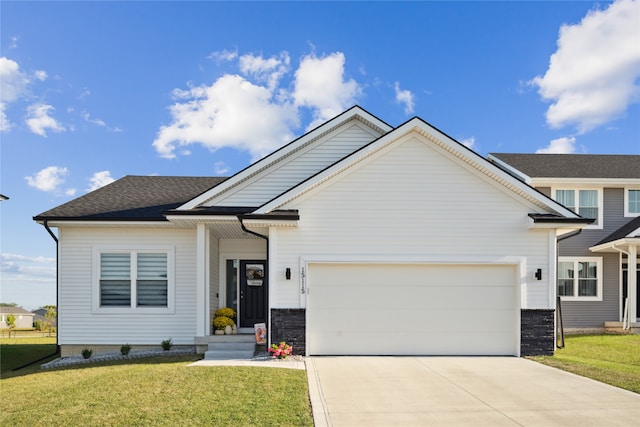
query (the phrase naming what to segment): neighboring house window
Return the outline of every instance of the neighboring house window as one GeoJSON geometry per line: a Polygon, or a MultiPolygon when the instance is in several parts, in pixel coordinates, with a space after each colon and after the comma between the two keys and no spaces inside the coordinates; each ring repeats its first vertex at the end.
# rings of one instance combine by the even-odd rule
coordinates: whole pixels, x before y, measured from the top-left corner
{"type": "Polygon", "coordinates": [[[587,258],[574,258],[560,257],[558,263],[558,295],[564,299],[587,300],[602,300],[602,263],[601,258],[585,257],[587,258]]]}
{"type": "Polygon", "coordinates": [[[555,189],[554,199],[568,208],[585,218],[588,218],[596,220],[588,227],[597,228],[602,228],[602,221],[601,217],[602,211],[601,191],[594,189],[555,189]]]}
{"type": "Polygon", "coordinates": [[[640,189],[632,188],[625,188],[625,216],[640,216],[640,189]]]}
{"type": "Polygon", "coordinates": [[[172,264],[172,253],[165,251],[98,251],[99,262],[98,281],[98,290],[99,308],[168,308],[170,304],[170,297],[172,285],[169,272],[172,264]]]}

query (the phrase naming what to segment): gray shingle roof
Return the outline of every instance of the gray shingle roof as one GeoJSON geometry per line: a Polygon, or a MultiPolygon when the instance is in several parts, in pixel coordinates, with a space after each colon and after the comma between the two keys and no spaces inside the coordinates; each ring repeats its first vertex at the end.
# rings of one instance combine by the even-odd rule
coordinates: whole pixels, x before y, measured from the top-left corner
{"type": "Polygon", "coordinates": [[[28,311],[21,307],[15,306],[17,307],[7,307],[4,306],[0,307],[0,313],[5,314],[26,314],[30,315],[34,313],[32,313],[28,311]]]}
{"type": "Polygon", "coordinates": [[[640,178],[640,155],[604,155],[582,154],[527,154],[505,153],[490,153],[490,155],[499,159],[532,178],[600,178],[604,179],[617,178],[640,178]]]}
{"type": "MultiPolygon", "coordinates": [[[[597,246],[606,243],[613,242],[617,240],[625,238],[629,234],[640,227],[640,217],[636,217],[600,241],[594,246],[597,246]]],[[[633,235],[629,237],[640,237],[639,235],[633,235]]]]}
{"type": "Polygon", "coordinates": [[[225,177],[129,176],[125,176],[115,182],[35,216],[34,220],[105,220],[137,220],[150,221],[165,220],[163,213],[179,206],[224,181],[225,177]]]}

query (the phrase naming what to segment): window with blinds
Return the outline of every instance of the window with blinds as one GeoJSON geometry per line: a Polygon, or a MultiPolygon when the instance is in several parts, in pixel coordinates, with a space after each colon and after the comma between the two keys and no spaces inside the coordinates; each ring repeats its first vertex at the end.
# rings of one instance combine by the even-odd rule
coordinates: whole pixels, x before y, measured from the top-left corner
{"type": "Polygon", "coordinates": [[[167,307],[167,291],[168,287],[167,276],[167,253],[139,253],[137,257],[137,281],[136,285],[137,291],[137,306],[144,306],[167,307]]]}
{"type": "Polygon", "coordinates": [[[131,255],[128,253],[102,253],[100,256],[100,306],[131,306],[131,255]]]}
{"type": "Polygon", "coordinates": [[[102,252],[100,256],[99,291],[101,307],[168,307],[168,266],[167,253],[163,252],[145,253],[139,252],[102,252]]]}

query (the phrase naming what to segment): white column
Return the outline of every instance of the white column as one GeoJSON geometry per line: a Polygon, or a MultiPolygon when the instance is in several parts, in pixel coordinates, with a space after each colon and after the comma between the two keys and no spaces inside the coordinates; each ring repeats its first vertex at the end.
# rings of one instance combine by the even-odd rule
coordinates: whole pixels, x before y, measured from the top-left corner
{"type": "Polygon", "coordinates": [[[634,244],[630,244],[628,253],[629,253],[628,259],[627,290],[629,309],[629,316],[630,322],[637,322],[638,307],[637,306],[637,272],[637,246],[634,244]]]}
{"type": "Polygon", "coordinates": [[[206,260],[207,249],[206,245],[207,241],[206,235],[207,231],[205,224],[198,224],[196,232],[196,267],[197,271],[196,280],[196,336],[205,336],[206,332],[206,327],[207,321],[205,308],[208,301],[206,301],[206,284],[207,258],[206,260]]]}

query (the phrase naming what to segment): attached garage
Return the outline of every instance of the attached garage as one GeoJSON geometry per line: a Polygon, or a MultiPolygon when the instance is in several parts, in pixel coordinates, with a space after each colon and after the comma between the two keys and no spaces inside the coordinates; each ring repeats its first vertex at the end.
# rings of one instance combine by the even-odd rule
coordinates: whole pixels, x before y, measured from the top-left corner
{"type": "Polygon", "coordinates": [[[308,265],[307,327],[307,350],[310,355],[519,355],[519,314],[518,269],[515,265],[489,264],[399,264],[314,263],[308,265]]]}

